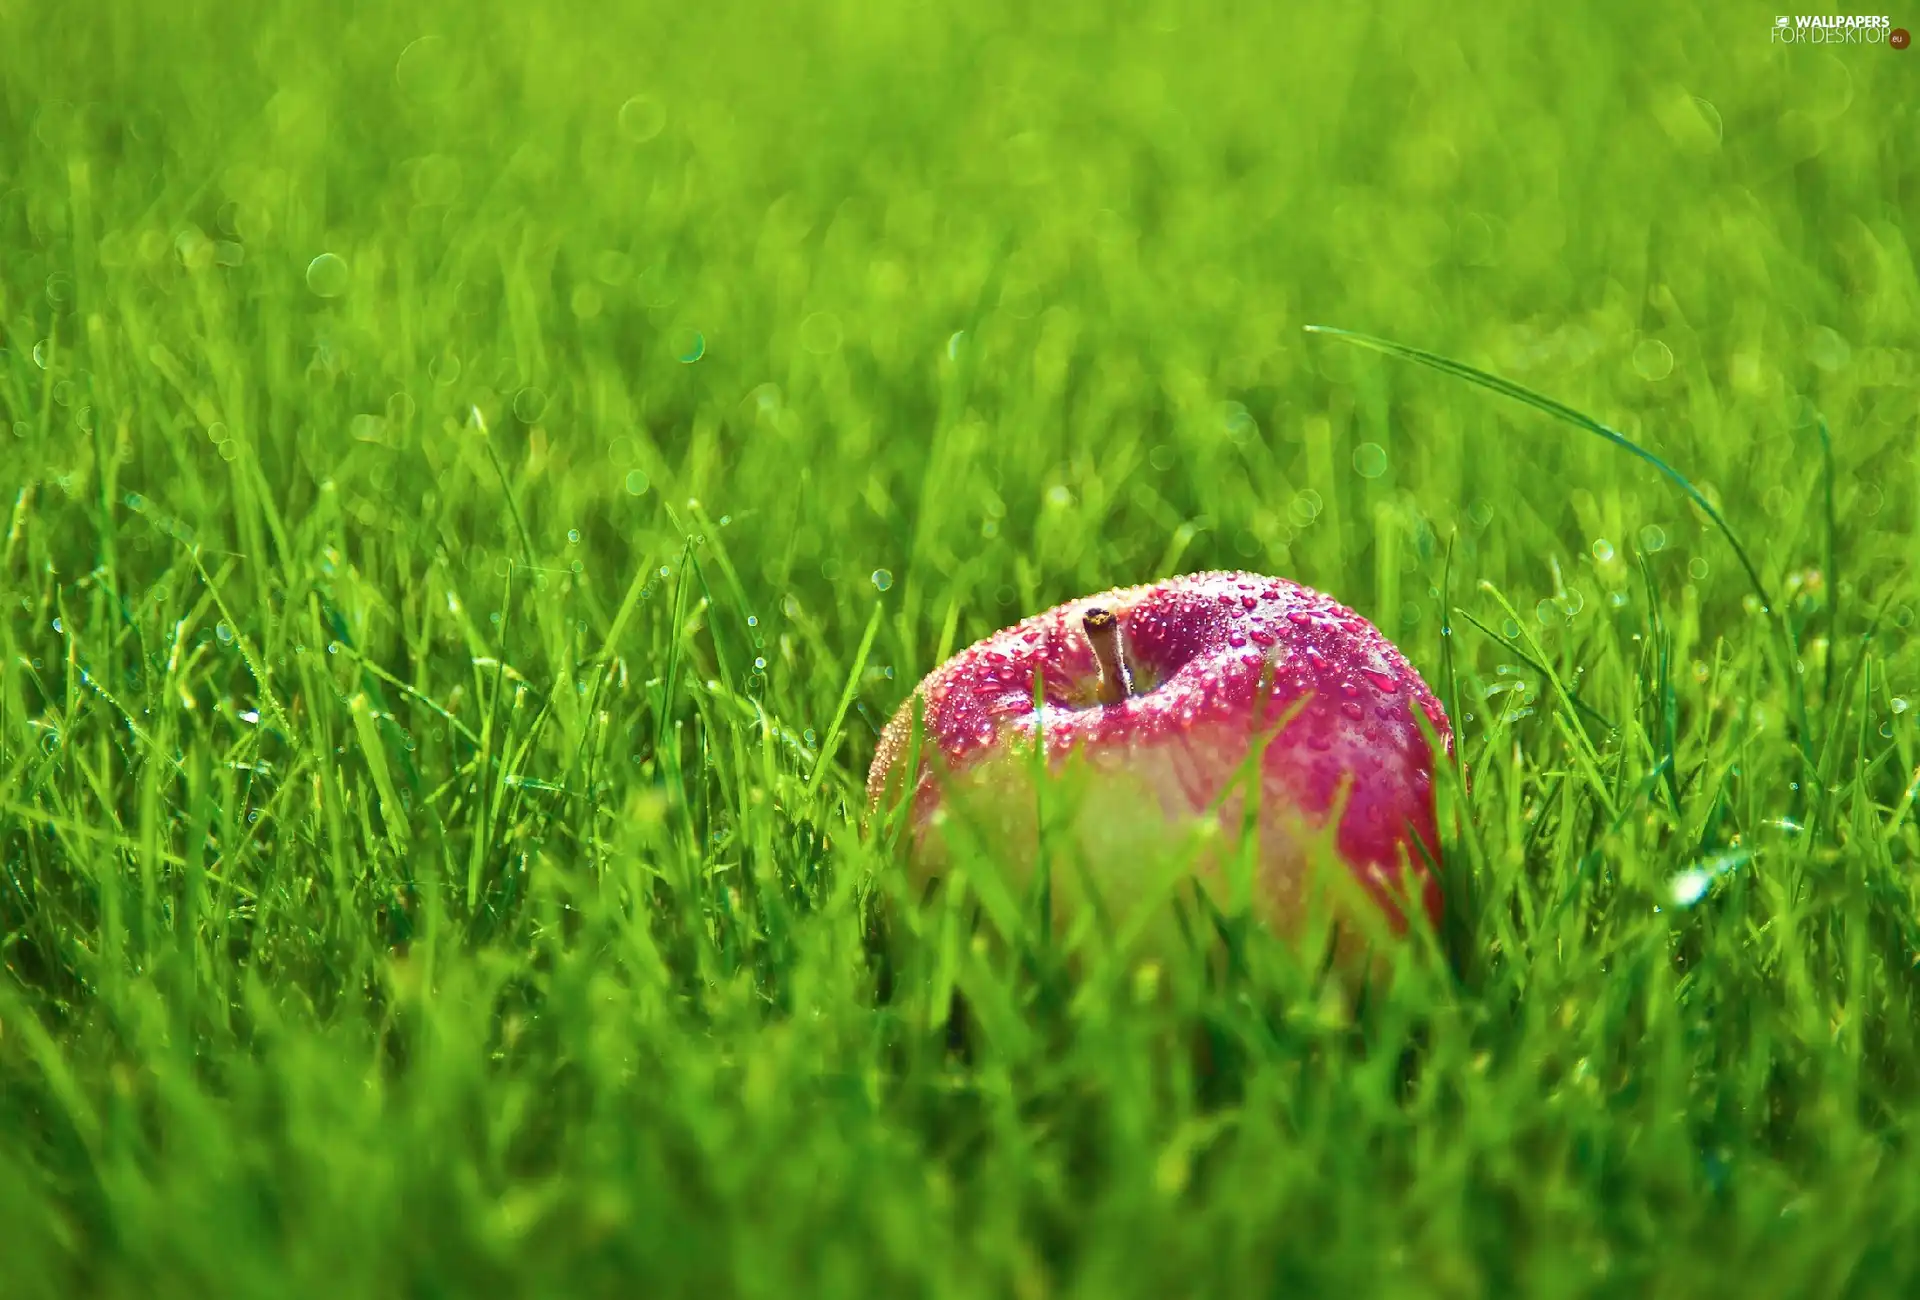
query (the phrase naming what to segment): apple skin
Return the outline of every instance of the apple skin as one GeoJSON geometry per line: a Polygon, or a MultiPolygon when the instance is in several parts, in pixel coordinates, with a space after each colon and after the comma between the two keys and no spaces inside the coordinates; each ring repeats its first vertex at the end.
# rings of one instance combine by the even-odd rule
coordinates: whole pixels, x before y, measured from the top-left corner
{"type": "MultiPolygon", "coordinates": [[[[1145,886],[1127,877],[1134,864],[1210,819],[1229,831],[1243,824],[1243,799],[1237,789],[1208,811],[1242,772],[1260,736],[1272,736],[1260,758],[1260,839],[1252,903],[1270,924],[1285,933],[1301,922],[1314,838],[1324,845],[1332,815],[1331,849],[1401,932],[1404,900],[1414,899],[1438,925],[1443,899],[1430,865],[1440,861],[1431,749],[1413,715],[1418,709],[1450,754],[1453,734],[1440,703],[1401,653],[1367,620],[1319,592],[1283,579],[1241,572],[1205,572],[1107,592],[1060,605],[973,644],[926,677],[885,728],[868,778],[869,809],[883,813],[900,799],[918,703],[924,727],[906,847],[917,877],[937,877],[947,857],[940,834],[946,809],[984,811],[995,855],[1030,870],[1037,835],[1031,782],[1034,736],[1041,734],[1052,773],[1084,763],[1075,834],[1101,890],[1137,896],[1145,886]],[[1116,617],[1135,693],[1101,703],[1102,671],[1085,616],[1103,609],[1116,617]],[[1036,672],[1046,702],[1039,717],[1033,707],[1036,672]]],[[[1195,873],[1217,891],[1222,873],[1202,856],[1195,873]]]]}

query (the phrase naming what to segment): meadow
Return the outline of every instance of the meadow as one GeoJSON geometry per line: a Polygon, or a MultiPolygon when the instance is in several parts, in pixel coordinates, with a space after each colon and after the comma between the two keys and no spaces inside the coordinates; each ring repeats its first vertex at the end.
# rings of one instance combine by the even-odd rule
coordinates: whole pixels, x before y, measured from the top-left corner
{"type": "Polygon", "coordinates": [[[1920,54],[1770,44],[1769,15],[1646,3],[1284,6],[1181,3],[360,4],[0,3],[0,1296],[513,1296],[1892,1295],[1920,1282],[1920,916],[1916,691],[1920,54]],[[1063,598],[1205,568],[1250,568],[1314,584],[1378,622],[1436,687],[1460,736],[1442,785],[1447,923],[1393,953],[1393,979],[1349,1001],[1298,948],[1239,926],[1225,969],[977,940],[956,913],[921,908],[862,822],[877,729],[945,654],[1063,598]],[[1379,335],[1525,387],[1515,396],[1306,326],[1379,335]]]}

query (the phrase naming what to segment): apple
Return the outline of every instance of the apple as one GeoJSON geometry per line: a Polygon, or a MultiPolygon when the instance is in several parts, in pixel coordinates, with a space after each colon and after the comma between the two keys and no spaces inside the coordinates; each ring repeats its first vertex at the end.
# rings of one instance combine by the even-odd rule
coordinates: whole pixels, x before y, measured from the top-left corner
{"type": "Polygon", "coordinates": [[[1082,857],[1075,871],[1054,870],[1056,907],[1081,876],[1104,907],[1156,896],[1146,872],[1154,861],[1185,851],[1195,877],[1217,898],[1227,899],[1227,845],[1247,821],[1245,796],[1257,771],[1259,801],[1250,903],[1265,922],[1286,933],[1302,924],[1314,862],[1338,862],[1384,912],[1390,932],[1404,932],[1410,902],[1439,923],[1443,899],[1432,869],[1440,862],[1431,748],[1416,713],[1451,752],[1452,732],[1438,700],[1401,653],[1367,620],[1319,592],[1284,579],[1242,572],[1206,572],[1110,591],[1056,606],[961,651],[925,678],[883,731],[867,784],[871,813],[905,809],[907,857],[923,883],[939,877],[953,857],[947,840],[957,820],[990,857],[1028,875],[1038,851],[1037,771],[1075,776],[1070,838],[1082,857]]]}

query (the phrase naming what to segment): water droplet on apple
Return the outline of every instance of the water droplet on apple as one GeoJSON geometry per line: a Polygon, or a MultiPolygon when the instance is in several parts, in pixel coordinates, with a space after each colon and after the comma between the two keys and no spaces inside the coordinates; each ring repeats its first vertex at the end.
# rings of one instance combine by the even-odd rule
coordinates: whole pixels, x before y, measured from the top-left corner
{"type": "Polygon", "coordinates": [[[1360,693],[1358,688],[1351,680],[1344,680],[1339,683],[1337,688],[1340,695],[1345,699],[1350,700],[1357,699],[1360,693]]]}
{"type": "Polygon", "coordinates": [[[1228,644],[1235,648],[1245,647],[1248,642],[1247,636],[1241,633],[1235,632],[1228,637],[1228,644]]]}
{"type": "Polygon", "coordinates": [[[1356,701],[1348,700],[1341,705],[1341,712],[1351,720],[1358,721],[1362,720],[1364,716],[1364,710],[1356,701]]]}
{"type": "Polygon", "coordinates": [[[1306,627],[1311,625],[1313,621],[1312,616],[1303,610],[1295,609],[1286,616],[1290,622],[1299,627],[1306,627]]]}
{"type": "Polygon", "coordinates": [[[1245,595],[1240,598],[1240,603],[1243,608],[1250,611],[1256,608],[1259,602],[1257,598],[1251,595],[1245,595]]]}
{"type": "Polygon", "coordinates": [[[1269,647],[1273,645],[1277,639],[1274,633],[1265,628],[1256,628],[1251,632],[1252,639],[1258,646],[1269,647]]]}
{"type": "Polygon", "coordinates": [[[1361,672],[1376,688],[1385,693],[1393,693],[1399,685],[1398,678],[1388,672],[1364,667],[1361,672]]]}

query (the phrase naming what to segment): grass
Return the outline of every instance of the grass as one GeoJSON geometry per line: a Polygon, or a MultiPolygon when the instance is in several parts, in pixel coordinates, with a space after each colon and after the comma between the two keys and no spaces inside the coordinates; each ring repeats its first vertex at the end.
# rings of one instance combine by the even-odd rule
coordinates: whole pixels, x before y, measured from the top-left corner
{"type": "Polygon", "coordinates": [[[1191,4],[704,6],[95,4],[89,12],[0,1],[0,1295],[244,1295],[1856,1295],[1909,1293],[1920,1272],[1920,896],[1915,887],[1916,331],[1914,58],[1881,48],[1778,49],[1758,17],[1652,5],[1494,6],[1457,21],[1403,0],[1299,14],[1191,4]],[[1113,950],[1072,979],[1036,945],[974,945],[953,913],[915,908],[860,827],[863,771],[886,715],[946,652],[1060,598],[1201,567],[1251,567],[1312,582],[1380,622],[1448,702],[1465,778],[1446,792],[1449,927],[1356,1007],[1326,995],[1307,956],[1242,928],[1228,972],[1146,971],[1113,950]],[[1762,599],[1725,534],[1656,467],[1526,405],[1303,329],[1313,323],[1389,337],[1565,402],[1681,474],[1751,556],[1762,599]]]}

